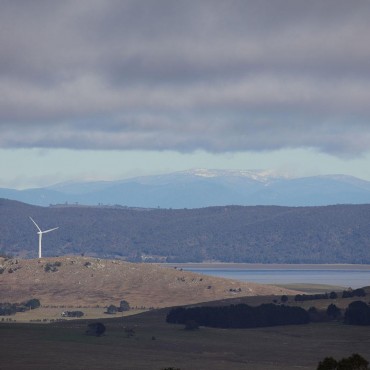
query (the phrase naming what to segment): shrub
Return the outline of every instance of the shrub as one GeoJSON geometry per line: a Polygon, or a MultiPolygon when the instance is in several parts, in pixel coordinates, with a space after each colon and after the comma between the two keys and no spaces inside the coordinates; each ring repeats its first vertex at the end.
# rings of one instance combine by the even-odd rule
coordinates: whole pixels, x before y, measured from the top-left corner
{"type": "Polygon", "coordinates": [[[39,307],[40,307],[41,304],[39,300],[37,299],[31,299],[25,303],[24,306],[28,307],[30,309],[35,309],[39,307]]]}
{"type": "Polygon", "coordinates": [[[129,303],[125,300],[121,300],[120,303],[120,305],[118,309],[119,312],[131,310],[130,309],[129,303]]]}
{"type": "Polygon", "coordinates": [[[94,336],[98,336],[99,337],[103,335],[106,330],[105,325],[99,322],[95,322],[97,323],[92,323],[88,325],[88,328],[86,332],[86,335],[94,336]]]}
{"type": "Polygon", "coordinates": [[[109,305],[111,306],[107,307],[107,311],[104,313],[111,314],[116,314],[117,312],[117,307],[113,305],[109,305]]]}
{"type": "Polygon", "coordinates": [[[334,319],[338,318],[341,314],[341,312],[339,308],[334,304],[330,304],[327,308],[326,312],[327,316],[328,316],[334,319]]]}
{"type": "Polygon", "coordinates": [[[64,317],[80,317],[84,316],[84,313],[81,311],[66,311],[62,312],[61,316],[64,317]]]}
{"type": "Polygon", "coordinates": [[[366,295],[366,291],[362,288],[359,288],[354,290],[350,289],[342,292],[342,298],[363,297],[367,296],[366,295]]]}
{"type": "Polygon", "coordinates": [[[281,297],[281,301],[282,303],[286,303],[288,300],[288,296],[286,295],[282,295],[281,297]]]}
{"type": "Polygon", "coordinates": [[[16,306],[15,304],[7,303],[0,303],[0,316],[5,316],[14,315],[16,312],[16,306]]]}
{"type": "Polygon", "coordinates": [[[45,268],[44,266],[44,271],[47,272],[54,272],[58,271],[58,267],[62,264],[60,262],[56,262],[54,263],[46,263],[45,268]]]}
{"type": "Polygon", "coordinates": [[[352,325],[370,325],[370,308],[365,302],[359,301],[355,301],[351,303],[350,303],[345,313],[345,322],[352,325]]]}

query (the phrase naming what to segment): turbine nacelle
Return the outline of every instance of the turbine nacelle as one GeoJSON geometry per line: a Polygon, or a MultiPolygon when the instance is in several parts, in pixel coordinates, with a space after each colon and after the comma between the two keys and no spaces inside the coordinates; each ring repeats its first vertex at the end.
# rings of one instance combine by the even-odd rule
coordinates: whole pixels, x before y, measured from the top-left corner
{"type": "Polygon", "coordinates": [[[39,235],[39,258],[43,257],[42,256],[42,248],[41,244],[42,240],[42,235],[49,232],[59,229],[59,227],[54,228],[43,231],[40,228],[34,220],[30,217],[29,217],[34,224],[38,230],[37,234],[39,235]]]}

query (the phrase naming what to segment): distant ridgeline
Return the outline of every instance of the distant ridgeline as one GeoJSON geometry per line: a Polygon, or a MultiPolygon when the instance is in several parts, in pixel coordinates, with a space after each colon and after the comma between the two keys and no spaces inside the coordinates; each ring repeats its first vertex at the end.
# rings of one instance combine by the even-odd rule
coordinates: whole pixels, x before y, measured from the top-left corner
{"type": "Polygon", "coordinates": [[[229,206],[194,209],[145,209],[82,207],[39,207],[8,200],[0,199],[0,252],[30,258],[37,258],[37,236],[28,216],[32,216],[42,228],[48,228],[58,226],[58,230],[45,236],[43,240],[43,253],[44,257],[72,254],[97,257],[120,258],[130,261],[145,262],[197,262],[208,261],[266,263],[370,263],[370,205],[342,205],[315,207],[244,206],[229,206]]]}

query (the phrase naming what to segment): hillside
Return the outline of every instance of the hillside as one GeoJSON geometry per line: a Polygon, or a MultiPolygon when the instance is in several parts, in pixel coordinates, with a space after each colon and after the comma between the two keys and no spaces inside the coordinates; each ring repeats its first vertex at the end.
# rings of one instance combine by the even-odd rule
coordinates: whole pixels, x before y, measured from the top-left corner
{"type": "Polygon", "coordinates": [[[6,198],[42,206],[53,204],[77,203],[86,205],[115,204],[123,206],[153,208],[198,208],[212,206],[231,205],[271,205],[294,206],[315,206],[335,204],[357,204],[370,203],[370,182],[349,176],[341,175],[332,175],[292,178],[276,175],[268,171],[248,170],[241,171],[235,170],[214,170],[197,169],[160,175],[133,178],[117,181],[108,181],[73,183],[62,183],[47,187],[21,190],[0,188],[0,198],[6,198]]]}
{"type": "Polygon", "coordinates": [[[121,300],[127,300],[131,307],[165,307],[210,301],[227,298],[248,296],[294,294],[294,291],[261,284],[241,282],[220,278],[212,277],[151,264],[136,264],[114,260],[107,260],[82,257],[62,257],[25,260],[14,259],[10,260],[0,259],[0,266],[3,272],[0,276],[0,302],[19,302],[33,298],[39,298],[43,305],[72,306],[118,305],[121,300]]]}
{"type": "Polygon", "coordinates": [[[187,262],[213,261],[263,263],[370,263],[370,205],[341,205],[321,207],[288,207],[266,206],[249,207],[233,206],[175,210],[153,209],[135,209],[116,207],[37,207],[13,201],[0,200],[0,248],[3,252],[22,257],[33,258],[37,256],[38,238],[35,227],[28,217],[33,217],[44,230],[59,226],[58,230],[45,235],[43,239],[43,256],[80,255],[126,259],[132,261],[187,262]]]}

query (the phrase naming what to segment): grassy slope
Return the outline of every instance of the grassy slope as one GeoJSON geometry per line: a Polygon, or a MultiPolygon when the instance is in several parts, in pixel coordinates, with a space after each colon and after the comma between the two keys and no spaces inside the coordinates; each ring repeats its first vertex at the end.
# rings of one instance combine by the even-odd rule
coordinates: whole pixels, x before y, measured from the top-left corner
{"type": "Polygon", "coordinates": [[[5,271],[0,275],[0,302],[18,302],[32,298],[38,298],[43,305],[72,306],[76,307],[83,306],[93,307],[97,305],[104,306],[112,304],[119,305],[120,300],[124,299],[128,301],[131,307],[164,307],[209,301],[240,296],[249,296],[274,294],[278,295],[287,294],[293,291],[282,288],[253,283],[242,282],[202,275],[177,269],[148,264],[136,264],[113,260],[107,260],[84,257],[61,257],[30,260],[11,260],[0,262],[5,271]],[[55,272],[46,272],[44,267],[57,262],[61,264],[55,272]]]}

